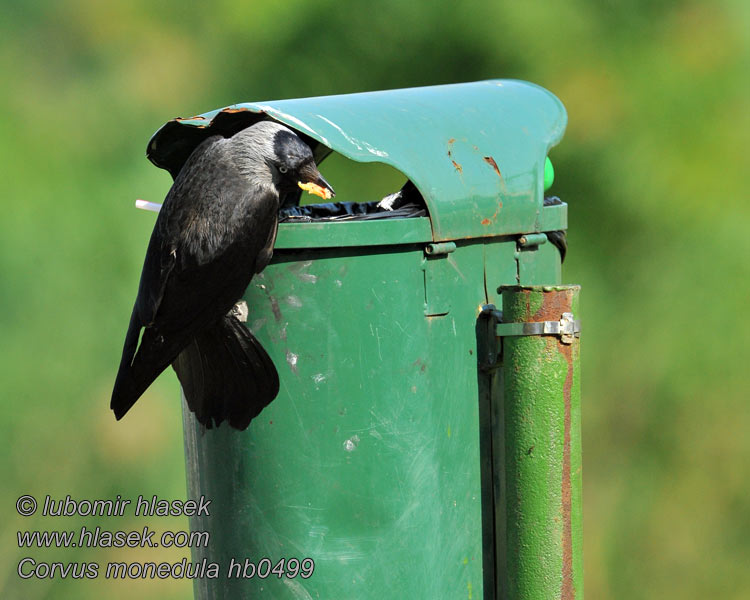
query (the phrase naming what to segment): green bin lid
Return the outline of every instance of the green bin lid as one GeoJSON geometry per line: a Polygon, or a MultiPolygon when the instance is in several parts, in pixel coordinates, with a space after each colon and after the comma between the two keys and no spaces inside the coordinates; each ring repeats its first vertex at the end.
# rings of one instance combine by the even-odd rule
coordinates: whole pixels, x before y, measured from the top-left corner
{"type": "Polygon", "coordinates": [[[238,104],[186,119],[180,118],[167,122],[150,140],[146,154],[153,163],[175,176],[191,152],[205,137],[218,133],[229,135],[263,118],[272,118],[304,134],[319,162],[332,150],[354,161],[386,163],[400,171],[416,185],[427,203],[434,241],[441,241],[541,231],[552,221],[565,221],[565,215],[557,211],[561,218],[543,219],[545,161],[550,148],[560,141],[568,119],[563,105],[552,93],[534,84],[513,80],[491,80],[478,82],[277,101],[238,104]]]}

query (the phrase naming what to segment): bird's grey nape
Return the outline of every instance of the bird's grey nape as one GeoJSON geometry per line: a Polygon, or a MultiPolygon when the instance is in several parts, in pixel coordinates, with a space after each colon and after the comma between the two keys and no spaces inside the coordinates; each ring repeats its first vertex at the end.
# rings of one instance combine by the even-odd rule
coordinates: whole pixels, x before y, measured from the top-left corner
{"type": "Polygon", "coordinates": [[[273,185],[273,175],[267,161],[277,159],[273,140],[279,131],[285,131],[295,135],[290,129],[274,121],[261,121],[238,132],[228,140],[230,151],[241,173],[258,186],[269,190],[276,191],[273,185]]]}

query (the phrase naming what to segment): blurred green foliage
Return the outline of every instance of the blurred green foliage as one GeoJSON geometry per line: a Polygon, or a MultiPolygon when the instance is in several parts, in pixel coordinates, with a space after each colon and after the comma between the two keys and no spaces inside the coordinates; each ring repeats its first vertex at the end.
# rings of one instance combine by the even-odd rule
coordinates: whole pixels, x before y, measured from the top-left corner
{"type": "MultiPolygon", "coordinates": [[[[21,556],[60,561],[180,560],[183,551],[97,550],[20,551],[14,533],[20,529],[78,528],[89,520],[20,518],[13,507],[19,494],[105,498],[143,494],[177,499],[185,495],[178,385],[171,371],[161,378],[122,423],[116,424],[107,406],[153,216],[133,210],[134,198],[161,201],[172,181],[142,156],[150,135],[168,118],[191,115],[232,103],[507,77],[534,81],[559,95],[569,111],[569,126],[562,144],[551,153],[558,177],[552,190],[570,204],[570,250],[563,280],[583,284],[585,575],[588,598],[745,599],[750,588],[750,425],[748,359],[749,321],[742,317],[750,302],[750,211],[743,173],[748,174],[749,5],[739,0],[695,1],[403,2],[397,0],[242,3],[218,0],[213,3],[79,0],[43,1],[2,0],[0,27],[0,150],[4,208],[0,224],[0,348],[2,460],[0,598],[185,598],[192,593],[188,582],[173,579],[146,581],[20,581],[15,571],[21,556]]],[[[90,520],[102,528],[139,529],[143,519],[90,520]]],[[[186,519],[158,519],[148,524],[161,529],[187,528],[186,519]]],[[[348,186],[343,172],[333,184],[348,186]]]]}

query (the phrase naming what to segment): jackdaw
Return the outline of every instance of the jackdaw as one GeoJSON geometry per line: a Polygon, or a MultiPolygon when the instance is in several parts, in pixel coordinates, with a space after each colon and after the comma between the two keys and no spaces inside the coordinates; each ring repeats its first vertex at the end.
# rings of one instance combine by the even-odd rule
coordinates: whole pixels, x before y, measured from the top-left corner
{"type": "Polygon", "coordinates": [[[272,360],[253,335],[232,312],[233,305],[241,298],[254,275],[264,269],[272,257],[280,205],[298,197],[300,188],[329,200],[334,191],[319,172],[309,147],[291,130],[275,122],[263,120],[227,138],[217,135],[206,138],[192,153],[176,177],[160,211],[150,240],[110,405],[119,421],[162,371],[171,363],[181,383],[189,408],[207,429],[226,421],[235,429],[245,429],[256,415],[276,397],[280,381],[272,360]]]}

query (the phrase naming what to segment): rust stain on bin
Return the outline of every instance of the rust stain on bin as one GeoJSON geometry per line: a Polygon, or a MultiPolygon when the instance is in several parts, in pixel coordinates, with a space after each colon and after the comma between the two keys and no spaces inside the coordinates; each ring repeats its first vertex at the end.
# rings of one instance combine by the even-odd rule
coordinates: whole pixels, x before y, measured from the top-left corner
{"type": "Polygon", "coordinates": [[[498,166],[496,162],[492,156],[486,156],[482,158],[484,159],[484,161],[488,163],[491,166],[498,176],[502,178],[502,175],[498,166]]]}
{"type": "Polygon", "coordinates": [[[461,165],[453,159],[452,154],[452,147],[455,142],[455,138],[450,138],[448,141],[448,147],[447,154],[451,161],[455,169],[460,173],[462,173],[463,169],[461,165]]]}
{"type": "Polygon", "coordinates": [[[481,221],[481,225],[486,226],[487,226],[495,222],[497,218],[499,212],[502,207],[502,202],[498,202],[497,208],[496,209],[494,213],[489,218],[485,218],[481,221]]]}
{"type": "Polygon", "coordinates": [[[173,120],[179,122],[184,121],[198,121],[196,120],[205,121],[206,117],[199,115],[196,116],[188,117],[189,118],[179,117],[173,120]]]}
{"type": "Polygon", "coordinates": [[[484,156],[483,159],[488,165],[490,165],[500,179],[500,182],[503,192],[507,194],[507,190],[505,182],[502,174],[495,160],[492,156],[484,156]]]}

